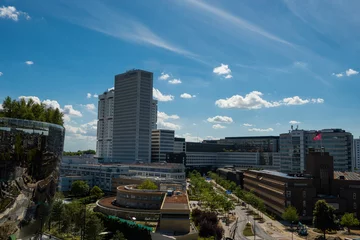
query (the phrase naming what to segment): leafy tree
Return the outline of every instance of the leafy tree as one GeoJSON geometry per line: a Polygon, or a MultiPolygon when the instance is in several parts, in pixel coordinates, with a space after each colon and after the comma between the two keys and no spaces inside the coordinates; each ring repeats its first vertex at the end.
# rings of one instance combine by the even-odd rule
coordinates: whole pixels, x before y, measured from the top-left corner
{"type": "Polygon", "coordinates": [[[86,216],[85,238],[85,240],[97,240],[102,238],[99,235],[104,229],[103,223],[96,215],[89,211],[86,216]]]}
{"type": "Polygon", "coordinates": [[[80,156],[86,154],[91,154],[95,155],[96,153],[96,151],[94,150],[88,149],[90,150],[87,150],[83,151],[79,150],[76,152],[68,152],[64,151],[63,155],[66,156],[80,156]]]}
{"type": "Polygon", "coordinates": [[[152,181],[148,179],[147,179],[139,185],[138,186],[137,188],[140,189],[153,190],[157,190],[158,188],[158,186],[152,181]]]}
{"type": "Polygon", "coordinates": [[[84,196],[88,194],[89,192],[89,185],[84,181],[78,180],[73,182],[71,188],[71,193],[76,196],[84,196]]]}
{"type": "Polygon", "coordinates": [[[353,213],[346,213],[342,216],[341,221],[341,225],[346,226],[348,230],[349,235],[350,233],[350,228],[356,226],[360,225],[359,224],[359,220],[355,217],[353,213]]]}
{"type": "Polygon", "coordinates": [[[100,198],[104,195],[103,191],[97,186],[95,186],[91,189],[90,194],[91,196],[95,196],[99,199],[100,198]]]}
{"type": "Polygon", "coordinates": [[[64,211],[64,205],[62,201],[56,200],[53,204],[51,214],[51,221],[54,221],[58,223],[58,227],[60,233],[61,229],[60,231],[61,226],[61,222],[64,211]]]}
{"type": "Polygon", "coordinates": [[[296,208],[292,206],[288,206],[282,215],[282,218],[286,221],[291,223],[293,222],[297,222],[299,218],[299,216],[296,208]]]}
{"type": "Polygon", "coordinates": [[[113,240],[127,240],[122,232],[118,231],[117,230],[115,234],[112,239],[113,240]]]}
{"type": "Polygon", "coordinates": [[[335,217],[334,213],[335,209],[331,206],[328,205],[325,200],[318,200],[315,205],[315,207],[313,213],[313,223],[314,227],[322,231],[324,236],[324,239],[326,239],[326,230],[331,230],[335,229],[336,225],[335,221],[335,217]]]}
{"type": "Polygon", "coordinates": [[[16,118],[23,119],[41,121],[62,125],[64,124],[63,118],[63,114],[58,108],[54,109],[55,108],[48,107],[44,104],[40,103],[35,103],[33,99],[25,100],[23,97],[19,100],[12,100],[8,95],[5,99],[2,104],[3,108],[0,112],[0,117],[16,118]]]}

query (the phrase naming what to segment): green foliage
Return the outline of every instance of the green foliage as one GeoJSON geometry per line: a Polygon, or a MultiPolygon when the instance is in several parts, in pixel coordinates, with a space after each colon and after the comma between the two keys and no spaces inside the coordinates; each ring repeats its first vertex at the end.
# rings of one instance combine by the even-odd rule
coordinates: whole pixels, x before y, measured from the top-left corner
{"type": "Polygon", "coordinates": [[[115,234],[112,239],[113,240],[127,240],[122,232],[118,231],[117,230],[115,234]]]}
{"type": "Polygon", "coordinates": [[[89,192],[89,185],[84,181],[78,180],[73,182],[71,188],[71,193],[76,196],[84,196],[88,194],[89,192]]]}
{"type": "Polygon", "coordinates": [[[291,223],[293,222],[297,222],[299,218],[299,216],[296,208],[292,206],[288,206],[285,211],[282,215],[282,218],[286,221],[287,221],[291,223]]]}
{"type": "Polygon", "coordinates": [[[359,224],[359,220],[355,217],[353,213],[346,213],[342,216],[341,221],[341,225],[346,226],[348,229],[349,234],[350,232],[350,228],[356,226],[360,225],[359,224]]]}
{"type": "Polygon", "coordinates": [[[5,99],[2,104],[3,108],[0,112],[0,117],[16,118],[21,119],[32,120],[46,122],[60,125],[64,125],[63,115],[58,108],[54,109],[55,108],[48,107],[44,104],[40,103],[35,103],[33,99],[30,99],[27,101],[23,98],[19,100],[12,100],[8,95],[5,99]]]}
{"type": "Polygon", "coordinates": [[[251,224],[247,223],[243,231],[243,235],[246,237],[250,236],[254,236],[252,229],[251,224]]]}
{"type": "Polygon", "coordinates": [[[152,181],[148,179],[147,179],[139,185],[137,187],[138,189],[151,190],[157,190],[158,188],[158,186],[152,181]]]}
{"type": "Polygon", "coordinates": [[[218,221],[217,214],[213,212],[205,212],[198,209],[194,209],[191,216],[193,220],[195,225],[199,228],[199,237],[205,238],[213,237],[216,239],[222,239],[224,232],[224,230],[219,226],[218,221]]]}
{"type": "Polygon", "coordinates": [[[79,156],[87,154],[91,154],[95,155],[96,153],[96,151],[94,150],[89,150],[91,149],[83,151],[79,150],[76,152],[68,152],[64,151],[63,155],[66,156],[79,156]]]}
{"type": "Polygon", "coordinates": [[[96,196],[96,198],[100,199],[104,194],[104,192],[97,186],[95,186],[91,189],[90,194],[92,196],[96,196]]]}
{"type": "Polygon", "coordinates": [[[326,239],[326,230],[333,230],[336,226],[335,220],[336,221],[334,213],[335,209],[331,206],[328,205],[325,200],[318,200],[315,205],[315,207],[313,213],[313,223],[314,227],[322,231],[324,235],[324,239],[326,239]]]}
{"type": "Polygon", "coordinates": [[[80,204],[86,204],[84,205],[94,203],[99,199],[97,196],[93,195],[91,196],[89,196],[81,198],[77,200],[80,204]]]}
{"type": "Polygon", "coordinates": [[[91,212],[87,212],[86,220],[85,235],[85,240],[100,240],[101,238],[99,235],[104,229],[103,223],[96,215],[91,212]]]}

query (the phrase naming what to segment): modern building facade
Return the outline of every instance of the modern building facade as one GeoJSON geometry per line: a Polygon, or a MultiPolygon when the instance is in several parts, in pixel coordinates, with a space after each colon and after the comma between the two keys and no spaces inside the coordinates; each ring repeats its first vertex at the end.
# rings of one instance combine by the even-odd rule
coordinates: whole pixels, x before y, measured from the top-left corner
{"type": "Polygon", "coordinates": [[[266,208],[279,216],[283,213],[288,206],[294,206],[297,210],[302,220],[311,220],[313,211],[315,204],[318,200],[324,200],[335,208],[337,214],[341,215],[347,212],[353,213],[357,216],[360,216],[359,202],[358,197],[360,193],[360,174],[352,172],[348,172],[334,171],[334,164],[333,157],[328,153],[321,150],[316,152],[311,148],[306,157],[306,164],[307,168],[305,172],[297,174],[263,170],[248,170],[244,172],[244,190],[252,191],[264,201],[266,208]]]}
{"type": "Polygon", "coordinates": [[[101,95],[99,95],[98,104],[98,113],[97,136],[97,141],[96,152],[98,158],[112,158],[113,146],[113,133],[114,111],[114,89],[109,89],[109,91],[105,92],[101,95]]]}
{"type": "Polygon", "coordinates": [[[131,70],[115,76],[114,109],[113,143],[113,155],[112,153],[113,162],[125,163],[129,163],[137,161],[150,162],[151,160],[151,138],[153,103],[153,98],[152,94],[153,86],[153,73],[141,70],[131,70]]]}
{"type": "Polygon", "coordinates": [[[174,131],[172,130],[159,129],[155,130],[152,130],[151,145],[151,161],[154,162],[158,162],[165,161],[166,159],[166,154],[168,153],[172,153],[174,150],[174,131]]]}
{"type": "Polygon", "coordinates": [[[186,151],[186,143],[185,138],[181,138],[175,137],[174,140],[174,146],[173,153],[185,153],[186,151]]]}
{"type": "Polygon", "coordinates": [[[280,171],[288,173],[297,173],[306,171],[306,164],[305,157],[311,148],[324,148],[334,159],[334,169],[338,171],[353,171],[353,138],[352,134],[341,129],[321,129],[322,140],[315,141],[313,139],[317,131],[296,130],[292,130],[288,133],[282,134],[280,136],[280,147],[281,167],[280,171]]]}
{"type": "Polygon", "coordinates": [[[1,217],[0,226],[1,238],[6,239],[12,235],[17,238],[22,238],[31,236],[38,232],[41,227],[42,219],[46,221],[49,212],[51,208],[51,204],[57,188],[59,175],[58,168],[61,161],[64,146],[65,130],[63,126],[43,122],[9,118],[0,118],[0,203],[1,207],[0,212],[1,217]],[[28,222],[28,227],[20,228],[20,223],[24,221],[28,222]]]}
{"type": "Polygon", "coordinates": [[[358,172],[359,170],[360,172],[360,138],[358,139],[354,139],[354,167],[355,165],[354,170],[358,172]]]}
{"type": "Polygon", "coordinates": [[[156,100],[152,100],[152,121],[151,126],[152,124],[152,130],[158,129],[157,128],[157,119],[158,105],[158,101],[156,100]]]}
{"type": "Polygon", "coordinates": [[[221,139],[220,138],[219,143],[226,144],[235,144],[235,148],[237,151],[246,152],[278,152],[279,146],[278,141],[279,143],[279,136],[246,136],[244,137],[225,137],[225,139],[221,139]]]}

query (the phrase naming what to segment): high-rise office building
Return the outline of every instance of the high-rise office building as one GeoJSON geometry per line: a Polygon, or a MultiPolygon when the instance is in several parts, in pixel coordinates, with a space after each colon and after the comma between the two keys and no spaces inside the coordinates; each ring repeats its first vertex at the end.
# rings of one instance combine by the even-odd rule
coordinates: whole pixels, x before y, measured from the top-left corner
{"type": "Polygon", "coordinates": [[[99,96],[98,105],[98,113],[97,136],[97,145],[96,150],[98,158],[111,158],[112,156],[113,127],[114,109],[114,89],[110,89],[99,96]]]}
{"type": "Polygon", "coordinates": [[[151,158],[152,162],[156,162],[165,161],[166,159],[166,154],[169,153],[173,153],[174,149],[174,130],[156,129],[158,130],[152,130],[152,134],[151,143],[152,141],[151,148],[151,158]]]}
{"type": "Polygon", "coordinates": [[[152,118],[152,109],[153,99],[152,95],[153,83],[153,73],[141,70],[131,70],[115,76],[114,107],[113,143],[113,155],[112,153],[113,162],[132,162],[136,161],[151,162],[151,140],[152,118]]]}
{"type": "Polygon", "coordinates": [[[354,142],[354,170],[359,171],[360,171],[360,137],[359,139],[355,139],[354,142]]]}
{"type": "Polygon", "coordinates": [[[353,138],[352,134],[341,129],[323,129],[321,132],[321,140],[314,141],[313,139],[317,131],[292,130],[288,133],[282,134],[280,136],[280,149],[281,167],[280,171],[284,172],[293,173],[303,172],[306,170],[305,157],[309,152],[309,149],[315,148],[313,149],[323,148],[334,158],[334,171],[351,171],[353,168],[353,138]]]}
{"type": "Polygon", "coordinates": [[[152,123],[151,121],[152,126],[152,130],[157,129],[157,119],[158,101],[156,100],[152,100],[152,123]]]}

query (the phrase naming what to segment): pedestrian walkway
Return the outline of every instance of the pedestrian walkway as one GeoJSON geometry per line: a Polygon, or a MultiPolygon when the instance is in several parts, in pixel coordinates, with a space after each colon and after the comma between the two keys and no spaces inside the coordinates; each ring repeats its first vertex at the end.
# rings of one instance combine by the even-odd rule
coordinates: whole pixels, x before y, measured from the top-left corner
{"type": "MultiPolygon", "coordinates": [[[[270,235],[275,239],[280,240],[292,240],[290,239],[298,240],[302,240],[304,239],[300,237],[295,234],[292,235],[292,233],[287,231],[286,226],[275,220],[273,220],[267,216],[268,215],[263,214],[263,217],[265,221],[264,223],[256,223],[259,225],[270,235]]],[[[216,185],[216,186],[224,191],[227,191],[223,187],[219,185],[214,181],[212,179],[212,183],[216,185]]],[[[243,201],[233,194],[229,195],[238,201],[243,201]]],[[[258,211],[250,205],[249,204],[249,209],[254,211],[258,211]]]]}

